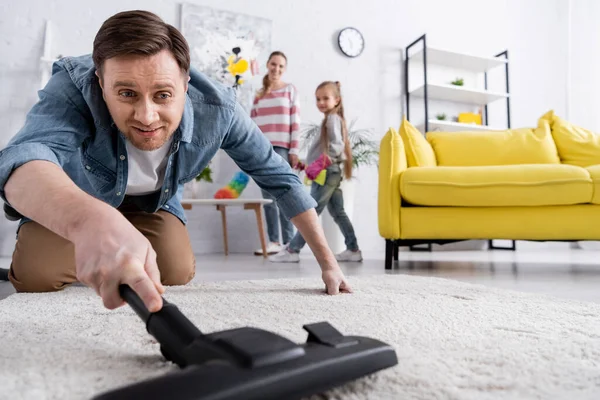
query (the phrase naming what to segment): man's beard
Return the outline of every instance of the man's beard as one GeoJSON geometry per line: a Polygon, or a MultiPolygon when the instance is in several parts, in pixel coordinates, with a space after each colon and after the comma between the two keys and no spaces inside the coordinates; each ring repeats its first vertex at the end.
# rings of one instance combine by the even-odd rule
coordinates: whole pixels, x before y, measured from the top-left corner
{"type": "Polygon", "coordinates": [[[136,132],[128,131],[126,137],[134,147],[140,150],[145,151],[151,151],[156,150],[160,148],[167,143],[172,136],[174,132],[166,133],[167,132],[165,128],[161,128],[161,133],[157,136],[145,138],[135,133],[136,132]]]}

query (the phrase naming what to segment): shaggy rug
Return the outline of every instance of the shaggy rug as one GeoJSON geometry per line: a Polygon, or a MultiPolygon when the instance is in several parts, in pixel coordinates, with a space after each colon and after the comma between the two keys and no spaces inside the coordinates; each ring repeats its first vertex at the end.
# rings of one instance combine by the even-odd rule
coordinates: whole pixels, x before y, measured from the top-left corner
{"type": "MultiPolygon", "coordinates": [[[[397,366],[314,397],[321,399],[599,399],[600,395],[600,305],[531,294],[500,290],[442,279],[393,275],[351,278],[356,293],[330,297],[323,293],[322,283],[316,279],[269,280],[208,283],[168,289],[164,297],[173,302],[204,332],[247,326],[265,327],[300,343],[307,339],[302,324],[327,320],[345,334],[372,336],[392,344],[396,349],[399,361],[397,366]]],[[[91,289],[73,286],[61,292],[45,294],[15,294],[0,302],[0,399],[87,399],[106,390],[166,373],[176,368],[161,358],[158,346],[129,306],[113,311],[104,309],[100,300],[91,289]]]]}

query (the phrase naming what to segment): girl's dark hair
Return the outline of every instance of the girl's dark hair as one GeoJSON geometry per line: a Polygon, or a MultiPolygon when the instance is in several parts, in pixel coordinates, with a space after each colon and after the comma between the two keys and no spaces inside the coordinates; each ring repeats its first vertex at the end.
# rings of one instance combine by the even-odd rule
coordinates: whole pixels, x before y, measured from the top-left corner
{"type": "Polygon", "coordinates": [[[184,74],[189,74],[190,64],[190,57],[189,46],[183,35],[174,27],[166,23],[156,15],[150,12],[141,10],[132,10],[118,13],[107,19],[100,28],[94,40],[92,57],[96,68],[101,77],[104,61],[114,57],[128,55],[141,55],[150,56],[156,54],[165,49],[170,51],[173,55],[184,74]]]}

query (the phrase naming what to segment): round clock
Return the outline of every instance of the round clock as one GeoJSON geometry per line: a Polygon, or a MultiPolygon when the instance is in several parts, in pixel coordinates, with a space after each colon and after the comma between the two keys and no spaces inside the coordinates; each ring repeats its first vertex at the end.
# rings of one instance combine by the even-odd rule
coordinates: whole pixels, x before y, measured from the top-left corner
{"type": "Polygon", "coordinates": [[[364,48],[365,44],[364,39],[362,35],[356,28],[349,27],[341,30],[338,36],[338,44],[341,50],[346,56],[351,57],[355,57],[359,56],[362,52],[364,48]]]}

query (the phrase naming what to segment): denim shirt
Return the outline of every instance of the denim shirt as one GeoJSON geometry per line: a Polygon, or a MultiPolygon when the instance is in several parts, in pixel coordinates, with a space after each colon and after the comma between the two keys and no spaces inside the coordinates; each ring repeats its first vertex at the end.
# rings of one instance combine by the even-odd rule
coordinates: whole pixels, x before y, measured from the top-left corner
{"type": "MultiPolygon", "coordinates": [[[[33,160],[45,160],[60,166],[73,181],[85,192],[115,207],[121,204],[125,195],[128,178],[128,163],[125,137],[116,127],[104,101],[91,55],[68,57],[54,63],[50,80],[44,89],[38,92],[39,100],[28,113],[24,126],[0,153],[0,196],[7,202],[4,187],[12,172],[21,165],[33,160]]],[[[162,187],[159,194],[145,197],[144,210],[150,212],[164,210],[187,222],[181,203],[183,184],[195,178],[208,164],[219,149],[223,149],[245,173],[251,176],[258,186],[272,194],[284,215],[289,218],[316,206],[314,199],[307,193],[287,162],[274,151],[271,144],[236,100],[235,90],[211,80],[201,73],[192,69],[181,123],[174,133],[162,187]]]]}

